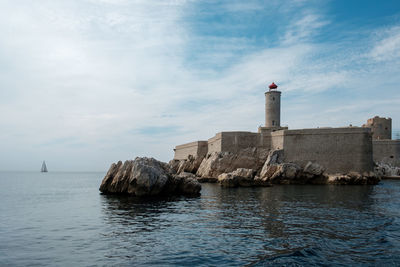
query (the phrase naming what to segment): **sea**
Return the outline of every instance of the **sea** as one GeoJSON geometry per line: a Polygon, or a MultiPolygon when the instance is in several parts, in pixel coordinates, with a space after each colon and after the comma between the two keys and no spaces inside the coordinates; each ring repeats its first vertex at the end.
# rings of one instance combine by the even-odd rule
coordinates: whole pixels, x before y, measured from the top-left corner
{"type": "Polygon", "coordinates": [[[160,199],[138,199],[134,197],[101,195],[98,188],[105,173],[57,172],[0,172],[0,266],[400,266],[400,181],[385,180],[374,186],[290,185],[280,185],[264,188],[222,188],[216,184],[202,184],[201,196],[193,198],[175,197],[160,199]]]}

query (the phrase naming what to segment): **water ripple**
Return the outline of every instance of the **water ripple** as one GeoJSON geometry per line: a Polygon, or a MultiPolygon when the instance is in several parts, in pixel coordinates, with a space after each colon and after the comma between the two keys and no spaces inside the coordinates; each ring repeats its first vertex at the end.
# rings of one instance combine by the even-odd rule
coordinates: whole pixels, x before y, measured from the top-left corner
{"type": "Polygon", "coordinates": [[[55,174],[51,175],[0,173],[0,213],[0,265],[25,266],[63,266],[67,265],[88,266],[130,266],[134,265],[189,266],[300,266],[364,265],[400,266],[400,182],[385,181],[376,186],[277,186],[270,188],[247,188],[225,189],[213,184],[203,184],[202,197],[194,198],[177,197],[166,199],[141,200],[136,198],[100,195],[97,190],[99,180],[103,174],[55,174]]]}

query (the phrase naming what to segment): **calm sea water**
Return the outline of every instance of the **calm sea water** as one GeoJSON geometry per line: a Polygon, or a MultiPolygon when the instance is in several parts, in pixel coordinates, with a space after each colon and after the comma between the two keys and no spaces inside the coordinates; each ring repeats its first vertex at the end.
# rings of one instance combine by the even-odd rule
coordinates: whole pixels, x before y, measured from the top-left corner
{"type": "Polygon", "coordinates": [[[357,265],[400,266],[400,181],[384,181],[376,186],[277,186],[270,188],[249,188],[225,189],[213,184],[203,184],[202,196],[198,198],[180,198],[143,202],[131,197],[106,196],[99,194],[98,187],[105,173],[53,173],[1,172],[0,177],[0,266],[115,266],[150,265],[173,266],[227,266],[310,265],[357,265]]]}

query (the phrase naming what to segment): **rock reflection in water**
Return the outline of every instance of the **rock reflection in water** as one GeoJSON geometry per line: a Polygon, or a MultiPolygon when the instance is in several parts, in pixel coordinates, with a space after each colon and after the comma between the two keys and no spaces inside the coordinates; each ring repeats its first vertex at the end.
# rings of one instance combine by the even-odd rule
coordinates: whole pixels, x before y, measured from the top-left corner
{"type": "Polygon", "coordinates": [[[374,186],[277,186],[270,188],[222,188],[213,184],[204,184],[201,197],[192,199],[183,197],[167,200],[153,200],[148,202],[128,197],[102,196],[103,217],[106,228],[104,236],[108,241],[123,245],[107,253],[106,257],[122,257],[136,264],[187,265],[199,265],[288,264],[292,263],[303,264],[339,263],[344,264],[373,263],[375,258],[397,250],[399,246],[398,242],[393,240],[397,234],[385,232],[395,223],[393,217],[388,216],[376,207],[382,204],[374,186]]]}

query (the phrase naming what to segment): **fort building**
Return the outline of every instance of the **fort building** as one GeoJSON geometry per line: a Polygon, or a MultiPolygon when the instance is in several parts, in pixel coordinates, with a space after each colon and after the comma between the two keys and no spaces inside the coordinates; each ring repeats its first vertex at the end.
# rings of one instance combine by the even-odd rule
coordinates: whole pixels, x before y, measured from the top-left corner
{"type": "Polygon", "coordinates": [[[400,167],[400,140],[392,140],[392,118],[384,118],[377,116],[368,119],[366,125],[365,123],[362,127],[371,129],[372,136],[373,150],[373,160],[376,162],[380,162],[388,164],[393,166],[400,167]]]}
{"type": "Polygon", "coordinates": [[[189,143],[185,144],[176,146],[177,147],[173,150],[175,151],[174,159],[179,160],[187,159],[189,155],[190,155],[198,157],[203,157],[207,155],[208,151],[208,142],[206,141],[196,141],[189,143]]]}
{"type": "Polygon", "coordinates": [[[250,148],[269,150],[283,150],[284,161],[294,163],[304,167],[309,161],[317,163],[325,167],[327,173],[336,174],[334,173],[364,172],[373,171],[374,163],[383,161],[400,167],[400,140],[391,140],[391,119],[376,117],[368,120],[366,124],[361,127],[318,128],[290,130],[286,127],[281,127],[281,92],[277,90],[277,86],[273,82],[265,94],[265,125],[258,128],[258,132],[247,132],[241,131],[221,132],[206,141],[198,141],[176,146],[174,160],[186,159],[190,155],[194,157],[202,157],[215,152],[225,152],[238,153],[242,150],[250,148]]]}
{"type": "Polygon", "coordinates": [[[361,127],[367,127],[371,129],[373,140],[390,140],[392,135],[392,119],[390,118],[382,118],[378,116],[373,117],[375,118],[371,118],[366,121],[368,122],[361,127]]]}

